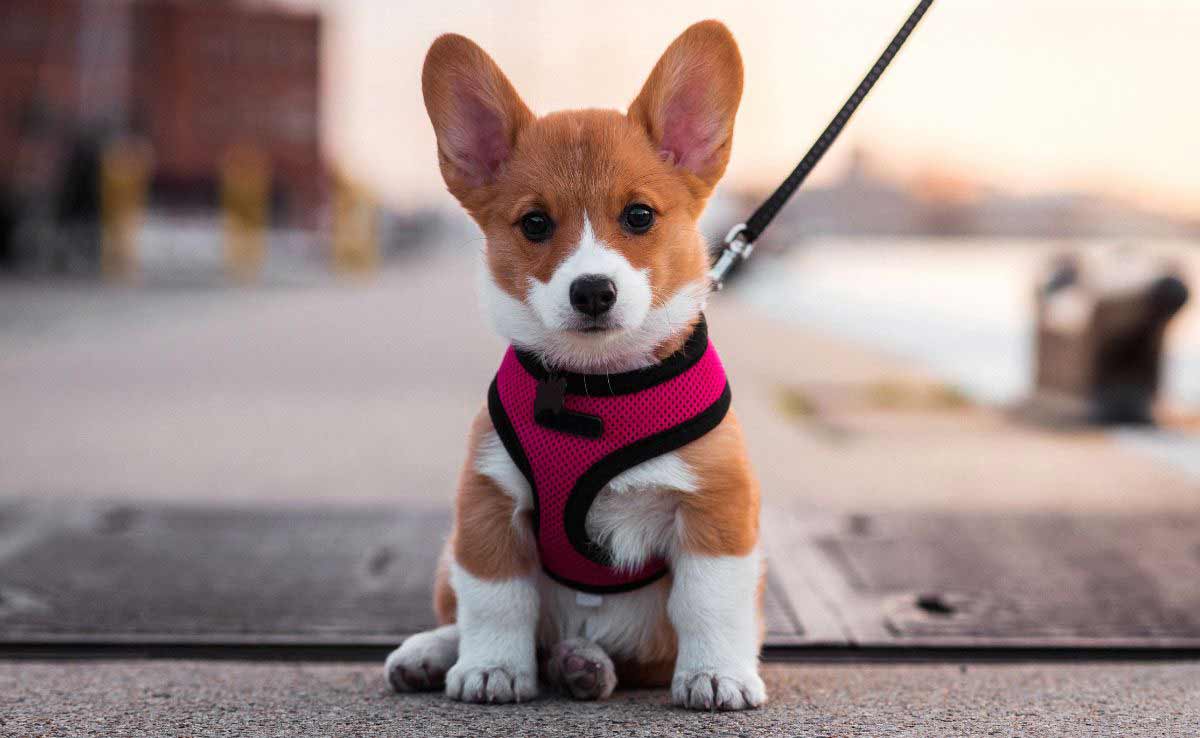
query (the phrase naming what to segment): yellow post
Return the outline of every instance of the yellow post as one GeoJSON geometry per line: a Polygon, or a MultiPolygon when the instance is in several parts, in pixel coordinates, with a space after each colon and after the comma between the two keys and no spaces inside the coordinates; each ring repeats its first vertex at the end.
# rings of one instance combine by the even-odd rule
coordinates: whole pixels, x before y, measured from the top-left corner
{"type": "Polygon", "coordinates": [[[221,166],[221,198],[224,217],[226,268],[230,276],[239,281],[253,281],[261,271],[266,252],[266,231],[269,220],[270,169],[267,157],[254,147],[239,145],[231,148],[224,157],[221,166]]]}
{"type": "Polygon", "coordinates": [[[337,175],[335,184],[332,255],[335,270],[342,272],[368,273],[374,271],[378,264],[377,211],[373,198],[365,190],[342,175],[337,175]]]}
{"type": "Polygon", "coordinates": [[[137,234],[144,213],[150,156],[145,145],[135,140],[122,139],[108,146],[103,153],[101,179],[101,272],[108,278],[127,280],[136,276],[138,263],[137,234]]]}

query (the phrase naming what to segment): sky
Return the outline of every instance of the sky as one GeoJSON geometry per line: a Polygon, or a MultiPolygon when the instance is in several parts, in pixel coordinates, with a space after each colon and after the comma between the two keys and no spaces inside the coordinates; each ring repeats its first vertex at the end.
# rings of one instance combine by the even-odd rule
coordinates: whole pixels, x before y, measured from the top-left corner
{"type": "MultiPolygon", "coordinates": [[[[422,104],[418,76],[426,48],[439,33],[454,31],[471,37],[494,57],[535,113],[573,107],[625,108],[668,43],[691,22],[710,17],[725,21],[741,45],[747,79],[727,180],[732,186],[765,188],[782,179],[816,137],[911,10],[914,0],[794,0],[790,2],[517,0],[488,2],[455,0],[289,0],[323,9],[329,20],[325,46],[325,118],[329,155],[397,206],[449,204],[437,171],[433,135],[422,104]]],[[[1200,30],[1200,0],[938,0],[813,177],[814,183],[838,176],[854,146],[866,147],[883,172],[900,180],[934,172],[960,174],[1019,194],[1079,189],[1128,198],[1154,209],[1200,217],[1200,99],[1194,74],[1200,30]]]]}

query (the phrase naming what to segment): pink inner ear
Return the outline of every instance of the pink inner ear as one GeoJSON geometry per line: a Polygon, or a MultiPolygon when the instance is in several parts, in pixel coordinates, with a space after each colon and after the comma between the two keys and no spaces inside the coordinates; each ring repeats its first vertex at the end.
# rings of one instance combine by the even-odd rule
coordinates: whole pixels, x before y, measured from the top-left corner
{"type": "Polygon", "coordinates": [[[465,90],[457,94],[457,119],[447,134],[447,144],[448,152],[456,165],[468,175],[477,186],[490,181],[510,154],[510,146],[503,119],[499,111],[491,107],[478,97],[465,90]]]}
{"type": "Polygon", "coordinates": [[[664,110],[662,139],[660,147],[664,159],[693,172],[699,172],[706,168],[720,142],[720,121],[717,113],[709,104],[702,81],[687,81],[671,95],[664,110]]]}

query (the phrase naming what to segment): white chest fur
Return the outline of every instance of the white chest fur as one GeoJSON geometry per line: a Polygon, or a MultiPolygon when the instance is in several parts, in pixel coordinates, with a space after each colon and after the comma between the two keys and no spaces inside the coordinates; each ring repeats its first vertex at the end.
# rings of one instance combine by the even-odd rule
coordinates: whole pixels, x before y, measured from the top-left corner
{"type": "MultiPolygon", "coordinates": [[[[635,568],[652,556],[671,557],[678,539],[676,517],[679,495],[696,491],[699,483],[692,470],[677,453],[668,453],[626,470],[605,486],[593,504],[585,523],[590,538],[608,549],[617,565],[635,568]]],[[[579,600],[575,591],[542,576],[540,584],[542,613],[541,622],[542,637],[549,643],[565,637],[584,636],[597,641],[613,655],[629,654],[652,635],[652,628],[665,608],[666,586],[651,586],[627,593],[604,596],[598,604],[579,600]]],[[[475,469],[489,478],[515,500],[517,512],[532,509],[532,493],[528,483],[495,433],[487,434],[480,446],[475,469]]]]}
{"type": "MultiPolygon", "coordinates": [[[[628,469],[612,479],[600,492],[589,511],[585,525],[590,538],[609,550],[617,566],[635,568],[651,556],[670,556],[676,538],[675,523],[678,494],[696,491],[698,483],[692,470],[677,453],[668,453],[628,469]]],[[[476,461],[476,470],[493,480],[502,490],[513,498],[518,512],[532,509],[532,490],[495,433],[489,433],[481,443],[476,461]]]]}

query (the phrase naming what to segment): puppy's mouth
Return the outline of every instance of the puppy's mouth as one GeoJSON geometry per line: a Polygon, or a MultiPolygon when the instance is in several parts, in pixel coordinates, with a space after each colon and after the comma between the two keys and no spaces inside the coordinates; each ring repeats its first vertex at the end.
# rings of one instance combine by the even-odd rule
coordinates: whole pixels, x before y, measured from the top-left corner
{"type": "Polygon", "coordinates": [[[619,331],[621,326],[611,321],[601,320],[589,320],[580,322],[569,329],[572,332],[592,336],[596,336],[619,331]]]}

